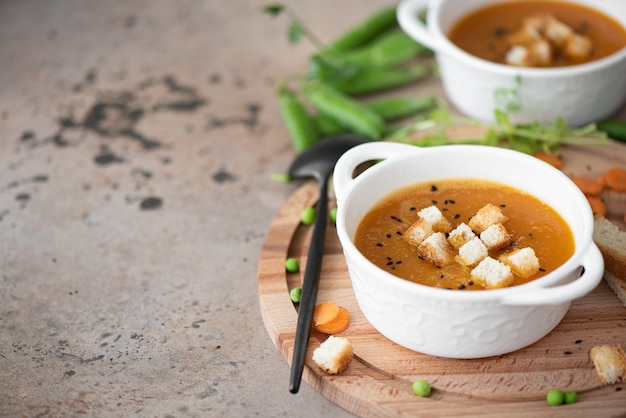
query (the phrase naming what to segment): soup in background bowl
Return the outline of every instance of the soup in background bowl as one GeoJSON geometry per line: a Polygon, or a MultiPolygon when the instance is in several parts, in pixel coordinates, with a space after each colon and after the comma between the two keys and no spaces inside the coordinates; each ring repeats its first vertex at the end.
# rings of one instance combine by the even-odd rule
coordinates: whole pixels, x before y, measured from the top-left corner
{"type": "MultiPolygon", "coordinates": [[[[464,114],[477,119],[491,122],[495,120],[494,109],[508,110],[513,123],[535,123],[549,124],[562,117],[570,126],[580,126],[605,119],[616,113],[626,100],[626,46],[602,58],[581,64],[555,67],[522,67],[493,62],[476,56],[464,50],[450,40],[448,36],[453,27],[464,18],[472,13],[495,4],[507,5],[513,3],[494,0],[402,0],[398,6],[398,21],[403,30],[411,37],[434,51],[445,93],[455,107],[464,114]],[[427,25],[418,18],[425,10],[427,14],[427,25]]],[[[610,0],[567,0],[572,4],[592,8],[609,17],[626,29],[626,2],[610,0]]]]}
{"type": "Polygon", "coordinates": [[[505,354],[527,346],[544,337],[562,320],[572,301],[585,295],[595,288],[601,280],[604,266],[602,255],[593,241],[593,215],[586,198],[567,176],[553,167],[523,153],[500,148],[474,145],[453,145],[424,148],[403,144],[379,142],[357,146],[345,153],[339,160],[335,168],[333,179],[338,208],[336,225],[357,302],[366,319],[383,335],[400,345],[422,353],[449,358],[477,358],[505,354]],[[360,252],[354,242],[358,226],[369,211],[389,193],[414,184],[436,182],[461,178],[497,182],[527,193],[554,209],[567,224],[573,237],[575,253],[553,271],[527,283],[505,288],[481,291],[455,291],[423,285],[403,279],[376,265],[360,252]],[[380,161],[354,178],[353,173],[361,164],[370,161],[380,161]]]}

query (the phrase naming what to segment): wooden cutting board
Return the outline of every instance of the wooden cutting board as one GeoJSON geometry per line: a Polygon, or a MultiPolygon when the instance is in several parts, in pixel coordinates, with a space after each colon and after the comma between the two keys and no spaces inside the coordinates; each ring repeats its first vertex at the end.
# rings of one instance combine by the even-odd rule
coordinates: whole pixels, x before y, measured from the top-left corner
{"type": "MultiPolygon", "coordinates": [[[[602,385],[588,353],[597,344],[621,344],[626,349],[626,309],[603,281],[592,293],[574,302],[562,322],[547,336],[529,347],[507,355],[475,360],[460,360],[432,357],[403,348],[383,337],[369,324],[360,311],[354,295],[334,226],[328,225],[318,302],[331,301],[347,308],[351,314],[350,327],[340,335],[350,338],[356,356],[347,371],[333,377],[317,369],[311,359],[313,350],[328,336],[314,331],[311,336],[303,378],[307,383],[331,401],[354,414],[365,417],[423,416],[428,417],[477,416],[498,417],[626,417],[626,384],[602,385]],[[579,403],[551,408],[545,401],[546,393],[553,388],[577,391],[579,403]],[[425,379],[433,386],[431,397],[421,398],[412,394],[411,385],[415,379],[425,379]]],[[[291,364],[297,318],[297,306],[290,301],[289,290],[301,285],[302,273],[286,274],[284,264],[286,257],[295,257],[305,266],[312,227],[301,225],[299,220],[302,209],[315,205],[318,198],[317,184],[310,182],[300,187],[288,200],[270,226],[259,258],[258,279],[260,306],[265,326],[274,343],[287,362],[291,364]]],[[[564,173],[593,177],[613,166],[626,167],[626,146],[617,143],[607,147],[570,147],[564,150],[564,173]]],[[[622,216],[608,217],[626,231],[622,216]]],[[[298,396],[290,394],[285,380],[285,396],[298,396]]]]}

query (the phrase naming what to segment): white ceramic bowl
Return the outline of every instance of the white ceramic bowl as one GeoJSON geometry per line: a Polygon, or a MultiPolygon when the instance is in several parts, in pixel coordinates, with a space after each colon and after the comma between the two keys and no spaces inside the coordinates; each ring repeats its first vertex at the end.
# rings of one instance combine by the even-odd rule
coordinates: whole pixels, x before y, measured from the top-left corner
{"type": "MultiPolygon", "coordinates": [[[[406,33],[435,52],[444,89],[451,102],[462,112],[471,117],[486,121],[494,121],[494,92],[502,88],[518,91],[522,109],[513,114],[514,123],[551,123],[558,117],[563,117],[572,127],[602,120],[614,114],[626,100],[626,48],[602,59],[585,64],[556,68],[523,68],[494,63],[476,57],[465,52],[449,41],[446,34],[453,24],[470,11],[499,0],[404,0],[398,5],[397,13],[399,24],[406,33]],[[426,8],[428,18],[426,27],[416,16],[426,8]]],[[[611,16],[626,27],[626,1],[606,0],[568,0],[593,7],[611,16]]]]}
{"type": "Polygon", "coordinates": [[[430,355],[453,358],[477,358],[505,354],[527,346],[544,337],[562,320],[572,301],[585,295],[595,288],[601,280],[604,267],[603,258],[593,240],[593,215],[585,197],[566,175],[551,166],[523,153],[494,147],[466,145],[454,145],[425,148],[396,143],[377,142],[357,146],[343,155],[336,165],[333,178],[338,207],[336,226],[359,307],[372,326],[389,339],[404,347],[430,355]],[[476,178],[497,181],[530,193],[556,210],[570,226],[575,239],[575,254],[553,272],[526,284],[502,289],[478,291],[453,291],[417,284],[395,276],[373,264],[358,251],[352,241],[360,221],[373,205],[389,193],[403,186],[448,178],[476,178]],[[362,162],[382,160],[355,178],[351,175],[362,162]]]}

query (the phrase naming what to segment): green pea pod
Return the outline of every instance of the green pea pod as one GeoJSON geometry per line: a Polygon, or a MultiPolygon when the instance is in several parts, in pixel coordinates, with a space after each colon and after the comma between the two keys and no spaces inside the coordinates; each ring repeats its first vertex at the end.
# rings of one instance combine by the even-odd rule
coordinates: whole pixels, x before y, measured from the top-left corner
{"type": "Polygon", "coordinates": [[[326,84],[317,82],[308,84],[303,87],[303,90],[313,106],[317,108],[320,112],[329,116],[351,131],[376,140],[381,139],[385,126],[383,119],[376,113],[347,95],[326,84]]]}
{"type": "Polygon", "coordinates": [[[388,122],[414,115],[434,108],[438,102],[436,98],[432,96],[428,97],[411,97],[407,98],[399,97],[394,97],[379,99],[365,103],[366,106],[381,116],[385,122],[388,122]]]}
{"type": "Polygon", "coordinates": [[[383,90],[404,86],[421,80],[432,74],[432,66],[420,63],[406,68],[386,67],[375,67],[363,70],[359,72],[351,78],[339,80],[330,84],[336,89],[346,94],[353,96],[363,95],[382,91],[383,90]]]}
{"type": "Polygon", "coordinates": [[[414,40],[402,31],[394,30],[382,35],[371,43],[363,47],[345,52],[341,57],[342,61],[347,64],[352,64],[359,67],[392,66],[403,63],[415,57],[423,54],[430,53],[429,49],[414,40]]]}
{"type": "Polygon", "coordinates": [[[626,121],[622,120],[605,120],[596,124],[597,129],[604,132],[611,138],[622,142],[626,142],[626,121]]]}
{"type": "Polygon", "coordinates": [[[328,137],[335,136],[343,134],[348,133],[348,130],[333,118],[323,113],[320,113],[312,117],[315,123],[319,132],[322,137],[328,137]]]}
{"type": "Polygon", "coordinates": [[[278,93],[279,104],[281,115],[292,140],[292,143],[297,152],[301,152],[318,142],[320,138],[317,127],[306,110],[303,104],[293,92],[285,88],[279,88],[278,93]]]}
{"type": "Polygon", "coordinates": [[[346,32],[330,43],[327,49],[336,53],[340,53],[363,45],[375,38],[385,31],[397,25],[396,12],[396,6],[388,7],[378,11],[356,26],[346,32]]]}

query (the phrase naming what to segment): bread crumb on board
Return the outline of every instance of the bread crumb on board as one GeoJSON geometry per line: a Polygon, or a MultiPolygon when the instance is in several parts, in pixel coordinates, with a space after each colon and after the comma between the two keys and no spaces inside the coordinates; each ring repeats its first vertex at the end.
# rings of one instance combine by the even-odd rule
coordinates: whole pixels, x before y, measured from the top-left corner
{"type": "Polygon", "coordinates": [[[353,358],[353,349],[350,340],[345,337],[337,337],[330,335],[319,347],[314,350],[312,359],[320,369],[329,374],[337,374],[346,370],[350,364],[353,358]]]}
{"type": "Polygon", "coordinates": [[[594,346],[590,351],[590,355],[602,384],[612,384],[624,381],[626,374],[626,354],[620,345],[612,345],[604,344],[602,345],[594,346]]]}

